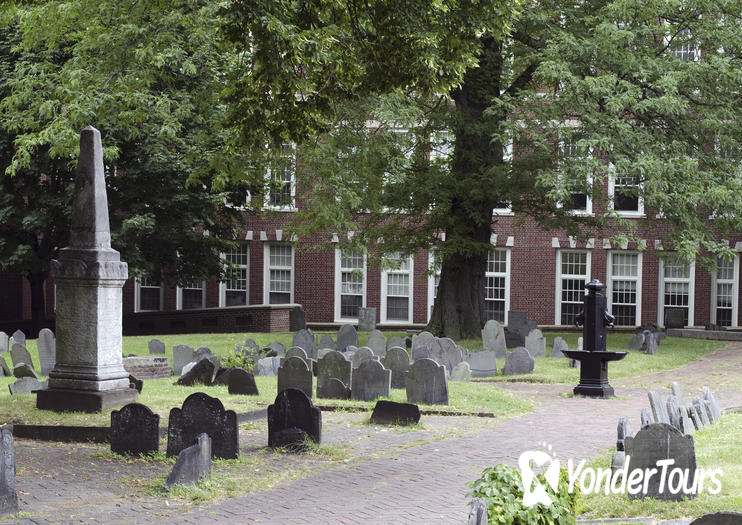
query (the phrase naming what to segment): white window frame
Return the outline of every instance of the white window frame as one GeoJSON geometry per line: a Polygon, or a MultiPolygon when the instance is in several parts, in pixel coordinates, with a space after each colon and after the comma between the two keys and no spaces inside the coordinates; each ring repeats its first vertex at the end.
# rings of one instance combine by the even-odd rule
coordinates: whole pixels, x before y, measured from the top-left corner
{"type": "Polygon", "coordinates": [[[412,323],[413,317],[414,289],[414,256],[407,257],[409,264],[409,270],[393,269],[384,269],[381,273],[380,301],[381,307],[381,322],[389,324],[408,324],[412,323]],[[400,320],[394,319],[390,321],[387,317],[387,293],[388,277],[393,274],[408,274],[409,278],[408,283],[408,315],[406,320],[400,320]]]}
{"type": "MultiPolygon", "coordinates": [[[[182,287],[178,286],[176,289],[176,310],[183,310],[183,300],[182,293],[184,289],[189,289],[196,290],[200,288],[193,287],[182,287]]],[[[202,281],[200,289],[202,294],[201,297],[202,299],[200,308],[192,308],[188,310],[205,309],[206,291],[205,281],[202,281]]]]}
{"type": "MultiPolygon", "coordinates": [[[[638,203],[638,210],[617,210],[616,207],[615,195],[616,187],[616,176],[612,163],[609,167],[610,173],[608,183],[609,200],[612,204],[613,209],[619,216],[626,217],[635,217],[637,218],[644,217],[644,203],[641,194],[637,195],[638,203]]],[[[641,190],[641,183],[638,183],[637,185],[641,190]]]]}
{"type": "Polygon", "coordinates": [[[729,280],[725,279],[724,280],[718,279],[718,269],[712,273],[711,286],[710,320],[712,324],[717,324],[717,309],[718,289],[717,284],[727,283],[732,285],[732,317],[730,327],[738,327],[738,314],[739,280],[739,255],[735,255],[733,261],[733,279],[729,280]]]}
{"type": "Polygon", "coordinates": [[[273,171],[269,168],[266,173],[266,188],[264,198],[264,208],[269,210],[276,211],[293,212],[297,211],[296,202],[296,145],[292,143],[287,143],[281,145],[282,149],[281,157],[288,157],[291,164],[290,177],[290,181],[282,181],[282,184],[290,183],[290,204],[280,205],[271,203],[271,195],[275,190],[273,183],[273,171]],[[284,147],[290,151],[290,155],[284,155],[284,147]]]}
{"type": "MultiPolygon", "coordinates": [[[[682,49],[686,45],[690,46],[690,43],[685,43],[681,44],[681,49],[679,49],[671,44],[673,44],[670,40],[670,36],[666,36],[664,40],[669,55],[684,61],[692,62],[696,62],[700,61],[701,55],[701,47],[700,42],[697,41],[693,42],[693,49],[682,49]],[[681,56],[685,53],[690,54],[692,53],[692,58],[688,59],[681,56]]],[[[688,28],[678,31],[678,34],[691,32],[688,28]]]]}
{"type": "Polygon", "coordinates": [[[270,251],[272,246],[288,246],[291,250],[291,267],[279,266],[274,269],[290,270],[290,298],[289,303],[283,303],[286,304],[294,304],[295,266],[295,249],[291,244],[283,243],[264,243],[264,275],[263,298],[264,304],[270,304],[270,271],[272,268],[270,265],[270,251]]]}
{"type": "Polygon", "coordinates": [[[497,247],[491,247],[490,252],[505,252],[505,261],[506,269],[504,273],[500,272],[491,272],[487,271],[489,259],[489,252],[485,270],[485,304],[487,303],[486,294],[486,280],[490,277],[504,277],[505,281],[504,313],[503,322],[506,326],[508,322],[508,313],[510,309],[510,284],[511,262],[511,251],[509,248],[497,247]]]}
{"type": "MultiPolygon", "coordinates": [[[[243,270],[245,271],[246,279],[246,287],[244,291],[245,295],[245,304],[242,306],[246,306],[250,304],[249,296],[250,286],[250,248],[248,242],[242,242],[238,245],[245,248],[246,264],[235,265],[238,271],[243,270]]],[[[219,307],[228,307],[226,303],[226,296],[228,288],[227,289],[228,281],[223,281],[219,283],[219,307]]],[[[226,263],[227,254],[222,252],[221,257],[226,263]]]]}
{"type": "Polygon", "coordinates": [[[427,288],[428,292],[427,297],[428,322],[430,320],[437,295],[437,286],[436,282],[440,280],[441,269],[440,266],[435,266],[439,264],[438,258],[435,251],[432,249],[428,251],[428,269],[427,288]]]}
{"type": "MultiPolygon", "coordinates": [[[[512,204],[511,202],[508,206],[504,207],[494,208],[492,212],[494,216],[513,216],[512,204]]],[[[503,159],[506,163],[512,161],[513,153],[513,141],[511,138],[506,144],[503,151],[503,159]]]]}
{"type": "MultiPolygon", "coordinates": [[[[592,192],[594,181],[593,177],[588,177],[587,182],[589,190],[585,193],[586,199],[585,209],[570,209],[569,213],[576,216],[592,216],[593,214],[592,192]]],[[[579,128],[579,123],[576,121],[567,121],[564,126],[572,129],[579,128]]],[[[561,137],[561,132],[558,143],[558,147],[560,152],[559,157],[562,157],[561,153],[564,148],[564,141],[561,137]]],[[[556,205],[561,208],[566,205],[560,200],[556,205]]],[[[562,176],[561,166],[557,165],[557,169],[559,170],[559,176],[562,176]]],[[[587,151],[586,155],[590,156],[593,155],[593,151],[587,151]]]]}
{"type": "Polygon", "coordinates": [[[585,278],[585,285],[590,281],[591,269],[591,257],[592,253],[590,250],[574,249],[557,249],[556,256],[555,300],[554,317],[556,326],[567,326],[561,324],[562,304],[562,281],[566,278],[570,279],[585,278]],[[562,260],[562,256],[566,253],[586,253],[586,275],[568,274],[561,274],[562,260]]]}
{"type": "MultiPolygon", "coordinates": [[[[643,254],[635,251],[609,250],[606,264],[607,284],[606,288],[608,309],[612,314],[614,308],[613,285],[613,280],[626,281],[632,281],[636,283],[635,327],[642,324],[642,276],[643,254]],[[615,255],[635,255],[637,258],[637,275],[633,277],[629,276],[614,276],[613,271],[613,259],[615,255]]],[[[624,327],[629,325],[620,325],[624,327]]]]}
{"type": "MultiPolygon", "coordinates": [[[[335,322],[357,321],[357,317],[343,317],[341,305],[342,291],[342,276],[343,272],[342,263],[342,252],[344,251],[337,247],[335,250],[335,274],[334,297],[335,304],[334,311],[335,322]]],[[[362,282],[362,300],[361,307],[366,307],[367,295],[367,258],[366,253],[363,253],[362,282]]]]}
{"type": "MultiPolygon", "coordinates": [[[[163,311],[163,289],[162,280],[159,287],[159,296],[160,308],[156,310],[141,309],[140,305],[141,293],[141,277],[136,277],[134,283],[134,312],[163,311]]],[[[55,311],[56,309],[56,284],[55,286],[55,311]]],[[[150,288],[156,288],[153,286],[144,286],[150,288]]]]}
{"type": "Polygon", "coordinates": [[[660,257],[658,275],[659,279],[658,288],[658,295],[657,324],[664,327],[664,322],[665,306],[664,302],[665,288],[666,283],[688,283],[688,322],[687,326],[694,326],[694,314],[695,274],[695,260],[689,263],[689,278],[665,278],[665,259],[660,257]]]}

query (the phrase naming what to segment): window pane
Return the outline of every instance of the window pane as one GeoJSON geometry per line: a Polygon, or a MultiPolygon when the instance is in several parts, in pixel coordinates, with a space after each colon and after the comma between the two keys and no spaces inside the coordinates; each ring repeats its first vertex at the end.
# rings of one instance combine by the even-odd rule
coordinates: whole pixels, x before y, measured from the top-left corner
{"type": "Polygon", "coordinates": [[[139,309],[143,311],[147,310],[152,311],[158,311],[161,309],[160,298],[160,287],[140,287],[140,302],[139,309]]]}
{"type": "Polygon", "coordinates": [[[350,295],[341,295],[341,317],[358,317],[359,310],[362,306],[362,296],[350,295]]]}
{"type": "Polygon", "coordinates": [[[409,299],[406,297],[387,297],[387,318],[391,320],[408,320],[408,309],[409,299]]]}
{"type": "Polygon", "coordinates": [[[182,294],[182,309],[199,309],[203,307],[203,289],[199,288],[198,289],[192,288],[183,288],[181,292],[182,294]]]}

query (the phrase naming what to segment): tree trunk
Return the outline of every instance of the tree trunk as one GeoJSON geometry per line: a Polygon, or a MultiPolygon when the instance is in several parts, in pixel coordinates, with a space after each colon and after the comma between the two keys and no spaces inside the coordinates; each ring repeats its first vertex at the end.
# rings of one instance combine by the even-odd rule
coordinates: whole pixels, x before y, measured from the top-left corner
{"type": "Polygon", "coordinates": [[[38,273],[30,273],[26,275],[30,285],[31,293],[32,334],[29,337],[37,337],[39,331],[46,325],[46,315],[44,285],[47,277],[47,272],[40,272],[38,273]]]}

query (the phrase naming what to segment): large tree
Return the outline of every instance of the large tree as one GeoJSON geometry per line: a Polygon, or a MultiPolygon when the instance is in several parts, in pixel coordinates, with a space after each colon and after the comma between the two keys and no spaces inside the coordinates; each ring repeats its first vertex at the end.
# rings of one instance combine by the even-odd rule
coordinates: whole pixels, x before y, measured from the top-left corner
{"type": "Polygon", "coordinates": [[[739,169],[741,134],[740,0],[656,0],[533,1],[520,11],[496,2],[335,1],[266,3],[256,0],[233,0],[227,12],[227,33],[250,57],[230,84],[229,98],[245,143],[256,149],[266,144],[300,142],[308,212],[296,217],[301,230],[359,231],[350,242],[375,248],[374,253],[411,253],[420,248],[434,249],[441,264],[441,277],[430,328],[452,337],[477,337],[484,318],[484,276],[494,209],[507,202],[519,217],[532,217],[543,228],[564,230],[571,235],[594,235],[600,228],[621,229],[624,239],[633,236],[632,224],[613,211],[597,216],[574,214],[569,204],[576,193],[591,194],[611,176],[625,182],[621,198],[643,198],[647,222],[660,218],[672,226],[669,240],[687,258],[702,253],[730,255],[720,236],[740,229],[739,169]]]}

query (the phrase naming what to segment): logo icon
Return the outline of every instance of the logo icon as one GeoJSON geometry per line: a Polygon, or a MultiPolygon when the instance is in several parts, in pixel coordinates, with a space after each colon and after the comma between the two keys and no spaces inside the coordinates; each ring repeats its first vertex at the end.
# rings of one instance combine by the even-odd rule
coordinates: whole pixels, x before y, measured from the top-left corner
{"type": "Polygon", "coordinates": [[[536,477],[537,473],[535,469],[539,469],[539,472],[543,471],[542,467],[548,464],[544,473],[544,477],[549,486],[556,492],[558,486],[560,473],[560,463],[556,456],[552,451],[552,446],[542,442],[538,444],[547,449],[549,452],[543,450],[531,451],[527,451],[521,454],[519,458],[518,465],[520,470],[524,488],[523,504],[526,508],[541,503],[547,506],[552,504],[552,500],[540,482],[536,477]]]}

